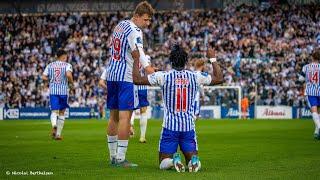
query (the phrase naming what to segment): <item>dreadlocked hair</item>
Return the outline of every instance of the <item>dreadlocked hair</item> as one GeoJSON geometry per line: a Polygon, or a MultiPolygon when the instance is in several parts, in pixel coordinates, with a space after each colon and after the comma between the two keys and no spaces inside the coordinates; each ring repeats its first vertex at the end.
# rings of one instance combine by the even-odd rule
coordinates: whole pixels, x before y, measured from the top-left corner
{"type": "Polygon", "coordinates": [[[181,70],[184,69],[186,64],[188,60],[188,55],[181,46],[177,45],[174,45],[169,57],[169,59],[171,63],[173,68],[177,70],[181,70]]]}

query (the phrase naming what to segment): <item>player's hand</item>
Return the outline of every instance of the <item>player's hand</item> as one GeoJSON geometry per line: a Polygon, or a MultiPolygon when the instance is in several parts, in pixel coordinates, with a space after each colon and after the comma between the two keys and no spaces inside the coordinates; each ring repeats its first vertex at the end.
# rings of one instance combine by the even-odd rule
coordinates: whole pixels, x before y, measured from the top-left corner
{"type": "Polygon", "coordinates": [[[210,58],[215,58],[216,54],[215,55],[215,50],[211,48],[210,47],[207,51],[207,57],[210,58]]]}

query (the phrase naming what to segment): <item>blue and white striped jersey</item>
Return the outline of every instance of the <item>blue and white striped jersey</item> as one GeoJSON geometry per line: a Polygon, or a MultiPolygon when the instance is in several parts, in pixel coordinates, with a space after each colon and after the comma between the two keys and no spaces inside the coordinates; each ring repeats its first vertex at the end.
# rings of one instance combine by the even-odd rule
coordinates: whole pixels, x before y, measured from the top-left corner
{"type": "Polygon", "coordinates": [[[174,131],[184,132],[193,130],[195,128],[194,121],[194,107],[195,97],[200,85],[203,84],[210,84],[211,80],[211,76],[206,73],[197,73],[192,71],[186,70],[179,71],[175,70],[173,70],[166,72],[156,72],[152,74],[148,75],[148,79],[149,83],[153,86],[160,86],[162,90],[163,101],[164,107],[164,116],[163,127],[168,129],[174,131]]]}
{"type": "Polygon", "coordinates": [[[143,48],[142,32],[132,21],[128,20],[122,21],[116,26],[112,35],[112,45],[110,49],[111,53],[111,57],[108,64],[107,69],[107,81],[120,81],[133,82],[132,77],[133,59],[131,54],[132,50],[136,49],[136,44],[139,48],[143,48]]]}
{"type": "Polygon", "coordinates": [[[46,66],[46,67],[43,73],[46,77],[47,75],[49,79],[49,86],[50,94],[53,95],[68,95],[68,80],[66,75],[67,71],[73,72],[72,71],[72,65],[66,62],[59,61],[55,61],[46,66]]]}
{"type": "Polygon", "coordinates": [[[320,73],[320,64],[318,63],[311,63],[304,66],[303,66],[302,70],[305,75],[306,83],[305,91],[305,95],[312,96],[320,96],[320,86],[319,81],[320,81],[319,77],[320,73]]]}

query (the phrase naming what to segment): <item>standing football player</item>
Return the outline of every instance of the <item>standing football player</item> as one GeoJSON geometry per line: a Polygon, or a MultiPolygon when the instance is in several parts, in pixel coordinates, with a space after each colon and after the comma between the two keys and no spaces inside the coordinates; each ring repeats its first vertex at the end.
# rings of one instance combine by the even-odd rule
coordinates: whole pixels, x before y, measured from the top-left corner
{"type": "Polygon", "coordinates": [[[138,104],[138,92],[133,83],[132,76],[132,68],[134,59],[140,62],[143,68],[149,73],[153,72],[153,68],[148,65],[146,55],[144,54],[143,47],[142,30],[140,29],[146,28],[150,25],[154,10],[148,2],[144,1],[137,5],[132,17],[131,20],[123,20],[115,27],[112,36],[111,57],[107,69],[107,108],[110,109],[110,118],[108,122],[107,135],[107,139],[111,164],[121,167],[136,167],[137,165],[126,160],[126,154],[128,146],[128,141],[130,130],[130,120],[133,110],[137,108],[138,104]]]}
{"type": "Polygon", "coordinates": [[[208,50],[207,55],[210,59],[210,63],[212,64],[213,72],[211,76],[206,73],[198,73],[191,71],[185,69],[188,59],[187,53],[179,46],[177,44],[171,52],[169,59],[172,65],[173,70],[166,72],[156,72],[144,77],[141,76],[138,70],[138,60],[134,60],[133,77],[134,83],[138,85],[145,85],[160,86],[162,90],[163,101],[164,105],[164,113],[163,126],[159,146],[159,157],[160,169],[169,169],[173,167],[179,172],[185,172],[185,167],[181,161],[181,156],[177,151],[178,145],[184,154],[189,171],[190,172],[196,172],[200,169],[201,165],[198,155],[198,148],[195,130],[195,124],[194,109],[195,97],[200,85],[213,85],[222,83],[223,79],[222,72],[214,56],[216,55],[212,49],[208,50]]]}
{"type": "Polygon", "coordinates": [[[309,64],[305,65],[302,69],[302,70],[305,75],[306,86],[305,89],[305,94],[307,99],[308,105],[311,110],[313,120],[315,124],[314,137],[315,139],[320,140],[320,119],[319,115],[318,108],[320,105],[320,77],[320,66],[319,62],[320,58],[320,49],[315,49],[312,55],[312,62],[309,64]]]}
{"type": "MultiPolygon", "coordinates": [[[[142,143],[146,143],[146,133],[148,117],[147,116],[147,109],[149,105],[148,97],[148,93],[147,86],[143,85],[138,85],[137,88],[138,88],[138,92],[139,104],[138,106],[140,110],[140,135],[139,142],[142,143]]],[[[135,114],[134,112],[132,113],[131,122],[130,135],[133,136],[134,134],[134,124],[135,114]]],[[[140,71],[142,76],[146,75],[145,71],[144,70],[140,64],[140,71]]],[[[148,60],[148,63],[151,67],[150,56],[146,55],[148,60]]]]}
{"type": "Polygon", "coordinates": [[[65,110],[69,107],[68,102],[68,98],[69,86],[71,87],[73,86],[72,65],[67,62],[67,53],[63,49],[59,49],[57,53],[57,57],[58,57],[57,61],[50,63],[45,69],[42,78],[45,81],[49,80],[50,97],[51,115],[50,120],[51,118],[52,130],[52,137],[56,140],[63,140],[61,135],[64,124],[65,118],[65,110]]]}

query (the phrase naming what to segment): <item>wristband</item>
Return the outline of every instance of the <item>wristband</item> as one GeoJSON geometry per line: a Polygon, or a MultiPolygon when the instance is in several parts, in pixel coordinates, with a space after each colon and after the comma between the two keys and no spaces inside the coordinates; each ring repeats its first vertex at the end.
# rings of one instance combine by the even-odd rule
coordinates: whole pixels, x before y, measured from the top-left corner
{"type": "Polygon", "coordinates": [[[209,62],[212,63],[217,62],[217,59],[215,58],[209,58],[209,62]]]}

